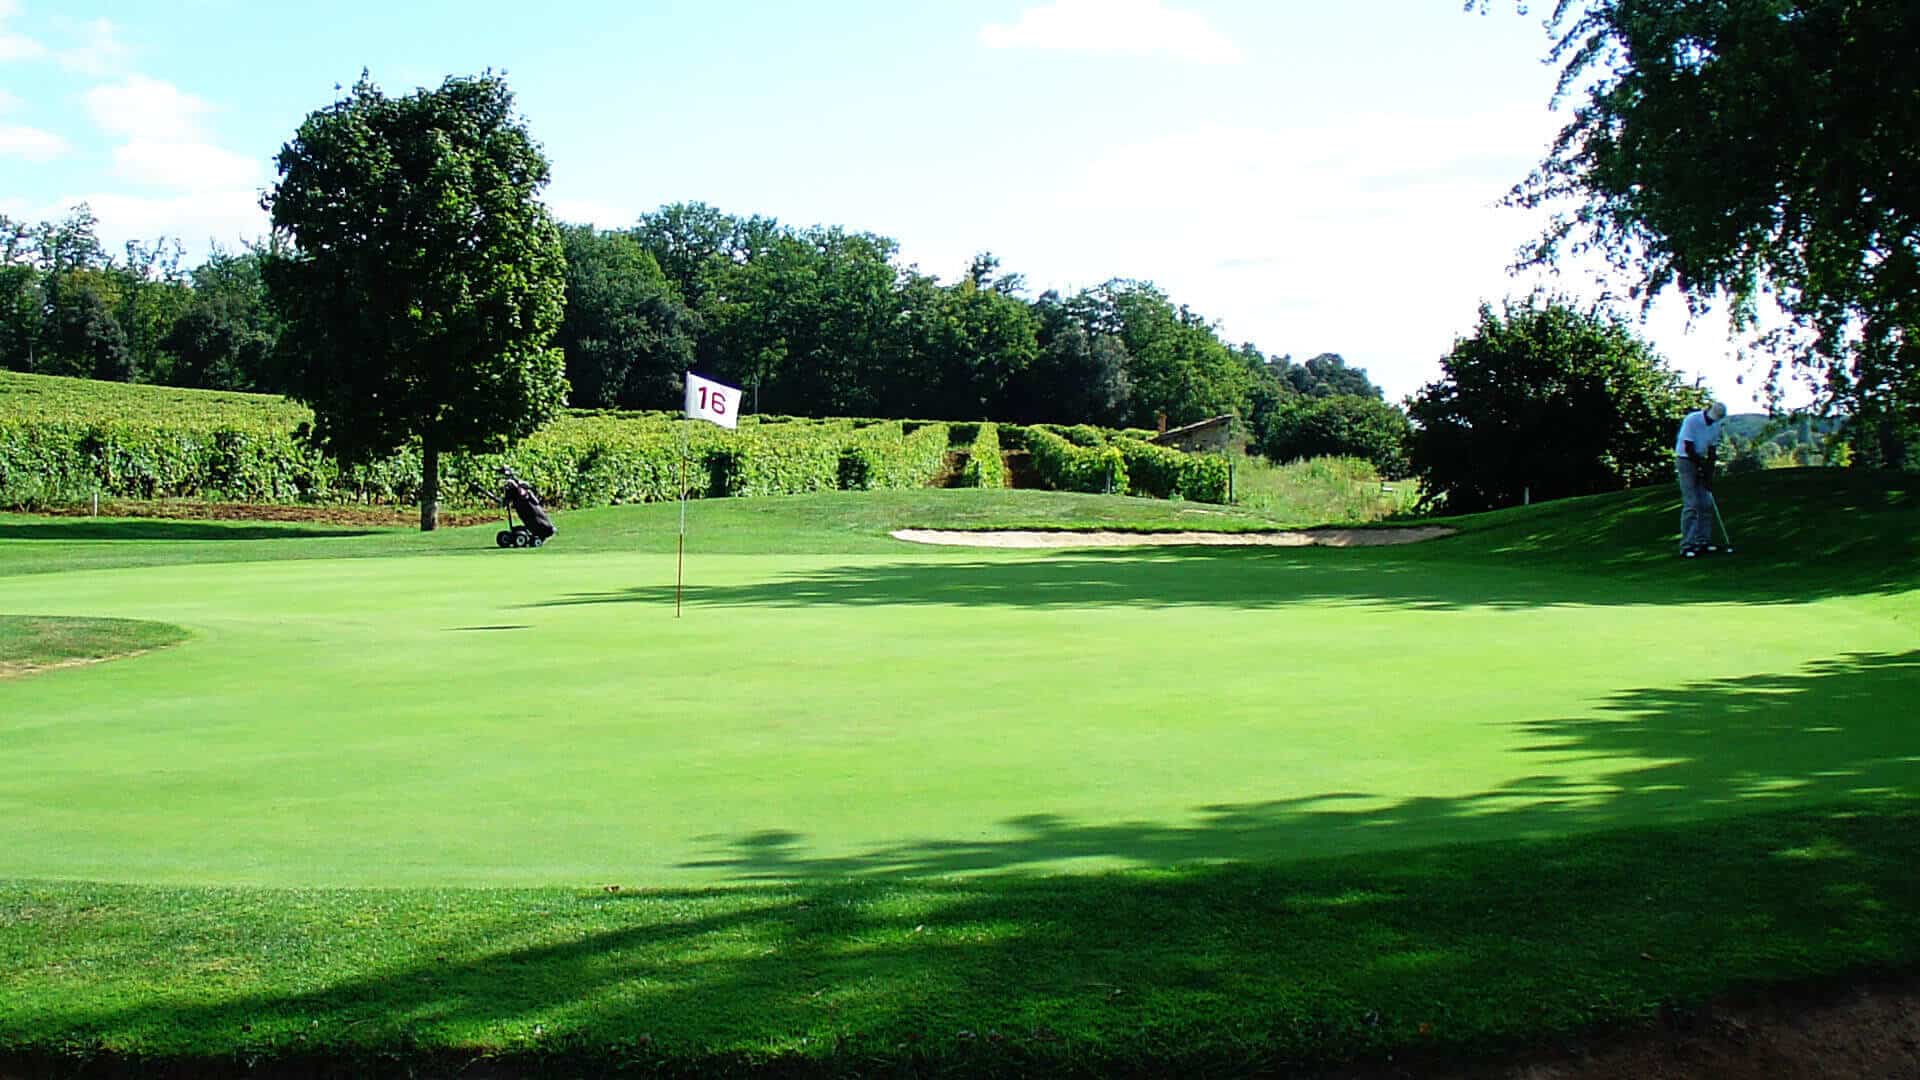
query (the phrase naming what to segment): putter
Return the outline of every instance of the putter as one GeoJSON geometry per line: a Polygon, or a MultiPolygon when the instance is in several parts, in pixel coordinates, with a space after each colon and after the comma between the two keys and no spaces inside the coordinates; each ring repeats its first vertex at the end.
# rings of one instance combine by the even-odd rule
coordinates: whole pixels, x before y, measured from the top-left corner
{"type": "Polygon", "coordinates": [[[1725,545],[1723,549],[1726,554],[1734,554],[1734,548],[1717,504],[1717,498],[1709,493],[1710,501],[1712,505],[1716,521],[1719,526],[1725,545]]]}

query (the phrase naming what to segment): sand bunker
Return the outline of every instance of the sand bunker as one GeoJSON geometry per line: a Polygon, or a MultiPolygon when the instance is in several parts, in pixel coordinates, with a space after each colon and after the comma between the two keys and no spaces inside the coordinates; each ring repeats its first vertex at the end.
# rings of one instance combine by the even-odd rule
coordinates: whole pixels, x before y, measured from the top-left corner
{"type": "Polygon", "coordinates": [[[1114,547],[1160,545],[1259,546],[1299,547],[1304,546],[1350,547],[1413,543],[1450,535],[1456,531],[1439,525],[1402,528],[1350,529],[1239,533],[1206,532],[1024,531],[966,531],[903,529],[890,533],[897,539],[920,543],[961,546],[1016,548],[1114,547]]]}

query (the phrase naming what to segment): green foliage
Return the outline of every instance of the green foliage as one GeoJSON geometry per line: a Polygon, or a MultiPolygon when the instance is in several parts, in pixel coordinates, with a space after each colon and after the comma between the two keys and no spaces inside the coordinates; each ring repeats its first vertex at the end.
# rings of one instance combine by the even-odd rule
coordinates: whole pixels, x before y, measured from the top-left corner
{"type": "Polygon", "coordinates": [[[1920,22],[1920,7],[1893,0],[1561,0],[1550,21],[1562,34],[1552,58],[1565,63],[1559,90],[1581,98],[1545,161],[1514,194],[1521,206],[1555,206],[1557,214],[1533,254],[1540,263],[1597,248],[1646,296],[1676,286],[1698,307],[1728,296],[1737,321],[1748,326],[1758,304],[1777,300],[1807,333],[1771,335],[1774,355],[1791,357],[1823,373],[1833,394],[1854,410],[1883,407],[1920,419],[1920,184],[1920,22]]]}
{"type": "Polygon", "coordinates": [[[1090,334],[1110,333],[1125,347],[1130,421],[1137,426],[1154,427],[1162,415],[1170,426],[1179,426],[1228,413],[1247,414],[1253,375],[1234,352],[1221,342],[1208,319],[1184,306],[1175,306],[1168,296],[1150,283],[1116,279],[1080,295],[1068,304],[1090,334]]]}
{"type": "MultiPolygon", "coordinates": [[[[85,503],[96,494],[111,498],[177,498],[264,503],[321,502],[406,503],[420,497],[422,448],[414,442],[376,459],[345,468],[295,435],[309,413],[283,400],[252,395],[187,391],[0,373],[0,506],[35,507],[85,503]]],[[[882,421],[856,430],[851,422],[748,418],[736,433],[677,418],[677,413],[600,413],[567,415],[505,453],[448,454],[443,463],[443,498],[452,508],[496,505],[499,466],[509,465],[555,506],[576,507],[678,499],[684,438],[689,489],[695,497],[753,496],[823,491],[845,486],[867,490],[925,485],[943,470],[949,432],[943,423],[921,424],[905,435],[900,421],[882,421]]]]}
{"type": "Polygon", "coordinates": [[[1075,424],[1073,425],[1043,425],[1044,429],[1060,436],[1076,446],[1086,448],[1100,448],[1108,445],[1111,439],[1107,430],[1087,424],[1075,424]]]}
{"type": "Polygon", "coordinates": [[[693,318],[650,253],[631,234],[599,231],[590,226],[562,226],[561,233],[566,259],[566,312],[554,341],[564,354],[572,405],[591,408],[659,406],[674,401],[683,372],[692,365],[694,353],[693,318]]]}
{"type": "Polygon", "coordinates": [[[1127,492],[1129,484],[1125,455],[1115,446],[1082,447],[1042,427],[1027,428],[1026,445],[1042,483],[1052,490],[1095,493],[1127,492]]]}
{"type": "MultiPolygon", "coordinates": [[[[1008,480],[997,427],[994,423],[981,423],[967,445],[967,458],[962,475],[963,486],[974,488],[1005,488],[1008,480]]],[[[955,425],[956,435],[960,425],[955,425]]]]}
{"type": "Polygon", "coordinates": [[[548,180],[548,164],[513,112],[513,97],[501,77],[448,78],[439,88],[389,99],[364,75],[343,100],[309,115],[276,159],[281,179],[264,200],[276,228],[292,234],[296,249],[269,262],[266,275],[274,302],[287,321],[293,394],[314,408],[313,439],[347,464],[373,460],[418,439],[422,445],[422,528],[431,528],[438,485],[438,455],[444,451],[497,452],[527,436],[561,411],[566,391],[560,351],[547,346],[562,319],[565,263],[558,231],[537,196],[548,180]]]}
{"type": "Polygon", "coordinates": [[[1274,375],[1296,395],[1314,397],[1349,396],[1383,398],[1383,391],[1369,380],[1364,370],[1348,367],[1343,357],[1336,353],[1321,353],[1300,364],[1294,364],[1288,356],[1267,362],[1274,375]]]}
{"type": "Polygon", "coordinates": [[[1112,446],[1119,450],[1125,461],[1128,494],[1160,498],[1178,498],[1203,502],[1223,504],[1229,501],[1230,465],[1226,456],[1215,454],[1194,454],[1132,438],[1114,439],[1112,446]]]}
{"type": "Polygon", "coordinates": [[[846,490],[896,489],[925,486],[943,471],[948,443],[948,427],[938,423],[919,426],[909,434],[903,434],[903,425],[897,421],[878,424],[856,430],[846,439],[841,451],[838,472],[839,487],[846,490]]]}
{"type": "Polygon", "coordinates": [[[1400,408],[1373,397],[1338,395],[1294,398],[1273,413],[1259,439],[1258,450],[1276,464],[1321,457],[1358,457],[1372,462],[1382,475],[1392,479],[1407,475],[1406,445],[1412,434],[1408,418],[1400,408]]]}
{"type": "Polygon", "coordinates": [[[1366,523],[1411,513],[1418,501],[1419,485],[1413,482],[1384,483],[1372,462],[1355,458],[1318,458],[1278,465],[1258,455],[1242,457],[1235,464],[1235,505],[1282,521],[1309,524],[1366,523]]]}
{"type": "Polygon", "coordinates": [[[1819,418],[1803,412],[1784,415],[1740,414],[1727,416],[1722,422],[1724,433],[1718,447],[1718,462],[1723,473],[1733,475],[1779,468],[1844,464],[1851,460],[1845,421],[1832,418],[1819,418]],[[1838,460],[1844,453],[1848,461],[1838,460]]]}
{"type": "Polygon", "coordinates": [[[1408,457],[1429,504],[1462,512],[1620,489],[1664,477],[1670,472],[1674,433],[1684,413],[1705,403],[1703,393],[1682,387],[1678,376],[1620,318],[1595,310],[1580,311],[1560,300],[1535,296],[1518,303],[1508,301],[1499,315],[1483,304],[1475,334],[1459,341],[1442,361],[1443,378],[1422,388],[1409,405],[1415,428],[1408,457]]]}
{"type": "Polygon", "coordinates": [[[1130,359],[1119,337],[1095,324],[1091,305],[1085,302],[1087,294],[1065,301],[1050,291],[1035,301],[1034,311],[1039,324],[1037,341],[1040,347],[1024,389],[1009,396],[1006,416],[1026,422],[1085,422],[1103,424],[1123,422],[1129,412],[1132,389],[1127,370],[1130,359]]]}
{"type": "Polygon", "coordinates": [[[57,292],[48,320],[45,338],[45,352],[36,366],[45,373],[125,382],[133,374],[133,360],[124,332],[113,316],[100,288],[96,284],[75,282],[57,292]]]}

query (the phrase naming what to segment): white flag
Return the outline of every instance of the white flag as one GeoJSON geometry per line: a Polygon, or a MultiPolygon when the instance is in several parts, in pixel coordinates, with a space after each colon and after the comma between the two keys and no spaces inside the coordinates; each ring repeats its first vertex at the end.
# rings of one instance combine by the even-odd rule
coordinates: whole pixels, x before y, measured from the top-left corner
{"type": "Polygon", "coordinates": [[[737,428],[737,412],[741,397],[739,389],[699,377],[688,371],[686,375],[685,417],[695,419],[703,419],[730,429],[737,428]]]}

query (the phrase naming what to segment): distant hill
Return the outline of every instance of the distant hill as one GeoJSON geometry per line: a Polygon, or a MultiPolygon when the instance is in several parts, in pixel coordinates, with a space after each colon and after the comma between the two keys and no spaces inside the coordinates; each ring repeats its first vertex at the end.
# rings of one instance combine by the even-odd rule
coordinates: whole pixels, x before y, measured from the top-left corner
{"type": "Polygon", "coordinates": [[[1730,414],[1723,422],[1726,426],[1726,434],[1747,443],[1765,440],[1789,444],[1807,436],[1815,437],[1828,435],[1839,429],[1844,422],[1844,417],[1813,417],[1803,414],[1790,414],[1775,416],[1762,413],[1730,414]]]}

